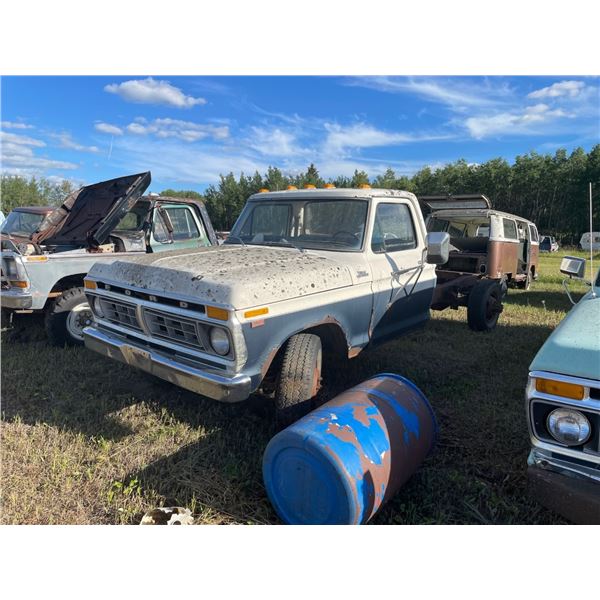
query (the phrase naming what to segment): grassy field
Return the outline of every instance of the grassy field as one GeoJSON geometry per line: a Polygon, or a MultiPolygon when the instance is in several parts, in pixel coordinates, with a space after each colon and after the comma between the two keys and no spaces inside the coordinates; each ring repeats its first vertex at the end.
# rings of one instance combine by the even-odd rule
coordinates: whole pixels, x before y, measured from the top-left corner
{"type": "MultiPolygon", "coordinates": [[[[224,405],[204,399],[82,349],[58,349],[47,346],[39,317],[22,316],[12,330],[3,333],[1,352],[2,414],[1,445],[2,523],[138,523],[145,510],[162,505],[189,506],[199,523],[279,523],[262,487],[261,454],[274,431],[271,408],[256,398],[240,405],[224,405]]],[[[510,290],[497,330],[488,334],[469,331],[464,310],[434,313],[428,328],[358,357],[345,372],[328,373],[323,400],[379,372],[396,372],[411,378],[430,399],[440,422],[440,439],[436,450],[393,500],[372,521],[379,524],[460,523],[562,523],[561,518],[533,502],[526,493],[526,461],[529,449],[524,407],[524,389],[531,359],[571,306],[561,287],[559,268],[562,252],[541,259],[541,276],[528,292],[510,290]]],[[[576,282],[577,298],[586,290],[584,285],[576,282]]]]}

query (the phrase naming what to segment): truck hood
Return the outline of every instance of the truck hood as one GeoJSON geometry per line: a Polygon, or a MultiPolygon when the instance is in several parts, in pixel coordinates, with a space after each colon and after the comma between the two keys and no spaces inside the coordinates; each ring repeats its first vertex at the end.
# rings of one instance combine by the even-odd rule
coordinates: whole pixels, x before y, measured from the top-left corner
{"type": "Polygon", "coordinates": [[[600,379],[600,297],[592,297],[590,293],[583,297],[558,326],[546,341],[535,357],[529,369],[546,371],[596,380],[600,379]]]}
{"type": "Polygon", "coordinates": [[[125,214],[132,208],[152,181],[150,171],[97,183],[83,187],[68,196],[60,207],[49,214],[44,220],[37,231],[30,238],[35,243],[49,245],[98,246],[104,243],[114,228],[125,214]]]}
{"type": "Polygon", "coordinates": [[[236,310],[307,295],[352,285],[350,270],[341,262],[308,252],[301,252],[296,249],[241,246],[219,246],[199,250],[164,252],[135,257],[126,261],[116,261],[111,264],[96,263],[88,274],[100,280],[147,289],[158,293],[162,292],[183,298],[191,298],[204,302],[228,306],[236,310]]]}

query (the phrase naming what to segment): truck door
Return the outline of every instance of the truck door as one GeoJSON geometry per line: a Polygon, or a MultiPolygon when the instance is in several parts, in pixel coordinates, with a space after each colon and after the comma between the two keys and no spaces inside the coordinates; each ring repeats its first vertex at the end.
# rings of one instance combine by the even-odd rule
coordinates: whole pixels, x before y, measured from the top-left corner
{"type": "Polygon", "coordinates": [[[152,251],[157,252],[165,250],[174,250],[203,247],[211,245],[203,224],[191,206],[183,204],[162,204],[155,207],[153,216],[150,243],[152,251]]]}
{"type": "Polygon", "coordinates": [[[374,303],[370,331],[372,341],[379,342],[402,334],[423,324],[428,320],[431,301],[435,284],[435,266],[424,263],[423,251],[425,246],[422,232],[412,206],[409,202],[384,202],[377,203],[372,234],[368,251],[372,270],[374,303]]]}

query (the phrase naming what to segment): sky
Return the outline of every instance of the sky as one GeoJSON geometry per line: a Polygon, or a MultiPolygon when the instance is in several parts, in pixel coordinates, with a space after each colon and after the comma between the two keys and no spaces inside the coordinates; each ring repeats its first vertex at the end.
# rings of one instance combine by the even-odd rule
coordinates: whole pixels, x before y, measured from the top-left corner
{"type": "Polygon", "coordinates": [[[270,164],[292,174],[305,170],[312,161],[325,178],[352,174],[355,169],[364,170],[372,177],[391,167],[399,175],[410,175],[426,165],[435,168],[464,157],[468,163],[480,163],[499,156],[512,162],[517,155],[533,151],[552,154],[560,147],[570,151],[579,146],[587,150],[600,141],[600,82],[598,77],[322,77],[194,77],[148,76],[145,77],[1,77],[1,172],[7,174],[44,176],[55,182],[66,178],[81,185],[150,169],[152,176],[151,192],[170,188],[203,191],[207,185],[218,182],[220,174],[264,172],[270,164]]]}

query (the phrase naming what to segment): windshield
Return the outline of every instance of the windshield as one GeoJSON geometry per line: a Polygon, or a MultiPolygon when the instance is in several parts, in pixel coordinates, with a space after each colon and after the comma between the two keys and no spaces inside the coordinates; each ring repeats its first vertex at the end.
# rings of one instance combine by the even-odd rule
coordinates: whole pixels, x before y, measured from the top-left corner
{"type": "Polygon", "coordinates": [[[8,216],[2,225],[0,232],[9,235],[15,235],[23,237],[29,237],[30,234],[36,231],[44,218],[44,214],[38,214],[13,210],[8,216]]]}
{"type": "Polygon", "coordinates": [[[357,251],[362,247],[367,215],[368,205],[367,200],[327,200],[323,199],[287,200],[278,202],[248,202],[225,243],[231,244],[293,246],[300,248],[339,251],[357,251]]]}

